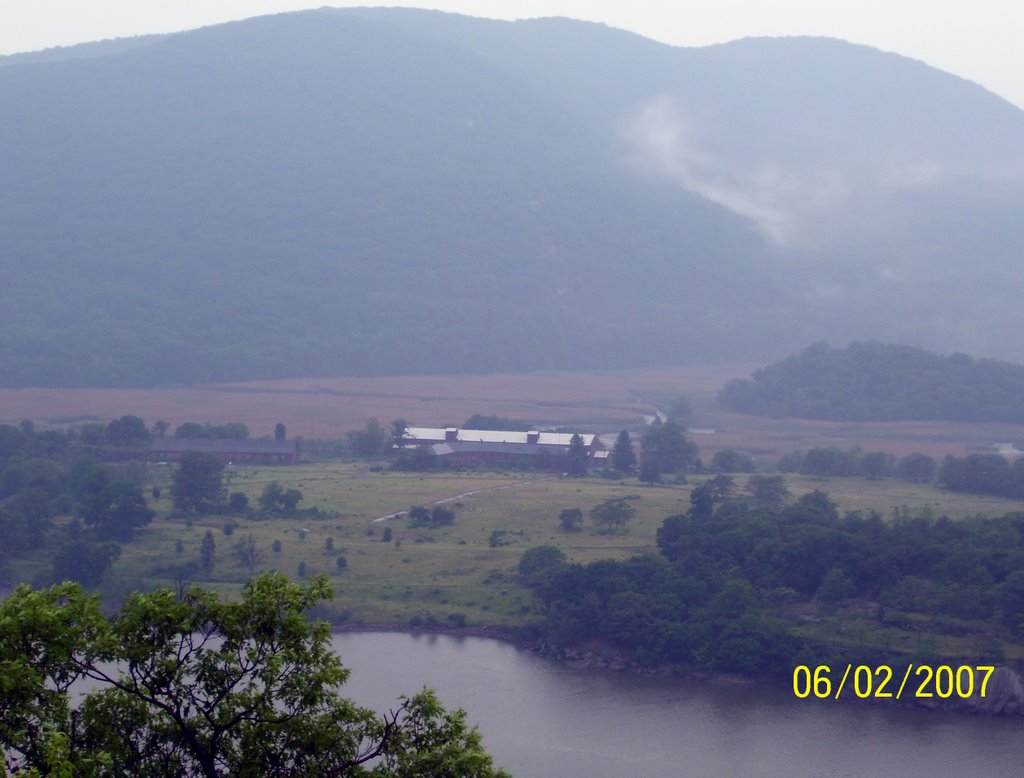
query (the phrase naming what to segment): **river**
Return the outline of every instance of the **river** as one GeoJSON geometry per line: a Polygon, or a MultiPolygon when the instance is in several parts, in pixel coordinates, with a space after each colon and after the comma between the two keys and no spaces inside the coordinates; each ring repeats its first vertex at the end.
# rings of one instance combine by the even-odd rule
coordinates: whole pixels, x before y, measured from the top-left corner
{"type": "Polygon", "coordinates": [[[379,711],[392,707],[400,694],[411,694],[425,684],[435,688],[446,706],[465,708],[484,735],[484,743],[499,765],[519,778],[558,778],[750,776],[825,777],[890,776],[932,778],[938,776],[1024,776],[1024,721],[860,704],[797,700],[783,689],[649,677],[569,666],[498,641],[480,638],[396,633],[339,633],[332,642],[352,674],[344,694],[379,711]]]}

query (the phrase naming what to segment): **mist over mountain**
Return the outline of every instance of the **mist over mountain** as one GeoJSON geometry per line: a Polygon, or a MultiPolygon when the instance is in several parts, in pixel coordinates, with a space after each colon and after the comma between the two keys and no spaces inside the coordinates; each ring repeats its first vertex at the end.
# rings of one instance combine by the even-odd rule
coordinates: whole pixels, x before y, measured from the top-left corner
{"type": "Polygon", "coordinates": [[[1024,348],[1005,333],[1021,325],[1019,247],[1024,244],[1024,113],[973,84],[896,55],[825,39],[746,40],[702,49],[674,48],[600,25],[561,19],[509,23],[412,10],[324,9],[248,20],[179,34],[101,43],[0,59],[0,365],[4,385],[138,385],[310,375],[423,373],[606,367],[779,356],[813,339],[878,338],[1020,360],[1024,348]]]}

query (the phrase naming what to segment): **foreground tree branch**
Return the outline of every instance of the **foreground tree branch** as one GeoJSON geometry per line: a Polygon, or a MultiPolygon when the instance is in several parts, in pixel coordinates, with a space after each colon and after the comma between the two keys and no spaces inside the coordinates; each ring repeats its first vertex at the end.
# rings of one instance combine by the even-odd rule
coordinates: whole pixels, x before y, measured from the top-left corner
{"type": "Polygon", "coordinates": [[[311,606],[332,596],[326,577],[315,578],[306,586],[295,585],[279,574],[266,574],[250,580],[238,602],[226,602],[198,586],[179,596],[168,590],[132,595],[117,614],[105,619],[96,600],[71,583],[36,591],[22,585],[0,607],[0,746],[7,761],[0,774],[38,775],[71,773],[84,776],[331,776],[364,775],[499,776],[476,731],[467,725],[464,711],[447,712],[426,688],[381,717],[340,696],[339,689],[350,674],[330,648],[329,625],[304,617],[311,606]],[[79,679],[88,679],[96,685],[74,708],[67,689],[79,679]]]}

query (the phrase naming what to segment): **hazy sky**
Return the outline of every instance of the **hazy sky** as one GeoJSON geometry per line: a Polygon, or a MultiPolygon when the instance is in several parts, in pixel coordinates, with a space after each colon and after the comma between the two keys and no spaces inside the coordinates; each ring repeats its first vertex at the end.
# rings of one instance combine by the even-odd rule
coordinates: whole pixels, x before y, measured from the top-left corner
{"type": "MultiPolygon", "coordinates": [[[[415,6],[504,19],[544,16],[565,16],[602,22],[676,45],[698,46],[758,35],[824,35],[873,46],[912,57],[971,80],[1024,108],[1024,4],[1019,0],[719,0],[680,0],[676,2],[639,0],[441,0],[424,2],[332,3],[341,6],[415,6]]],[[[314,0],[45,0],[4,0],[0,16],[0,55],[100,39],[179,30],[258,15],[318,6],[314,0]]]]}

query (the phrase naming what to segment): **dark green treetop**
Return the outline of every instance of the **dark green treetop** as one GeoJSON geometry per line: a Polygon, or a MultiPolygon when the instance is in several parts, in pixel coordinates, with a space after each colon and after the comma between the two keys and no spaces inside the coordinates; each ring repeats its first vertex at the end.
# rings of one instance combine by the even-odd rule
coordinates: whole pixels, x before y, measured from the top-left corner
{"type": "Polygon", "coordinates": [[[217,776],[501,776],[462,711],[447,712],[428,688],[402,700],[382,717],[341,697],[338,690],[350,675],[331,648],[329,625],[306,619],[307,610],[332,596],[326,576],[318,576],[303,587],[289,582],[283,575],[271,574],[251,579],[238,602],[224,602],[214,593],[197,587],[178,595],[168,589],[130,596],[118,614],[104,618],[97,600],[72,583],[37,591],[22,585],[0,607],[0,742],[10,766],[48,775],[217,776]],[[76,706],[69,691],[72,684],[85,678],[95,686],[76,706]]]}
{"type": "Polygon", "coordinates": [[[224,490],[222,481],[223,463],[213,454],[195,451],[187,451],[182,456],[172,478],[171,492],[176,510],[201,511],[223,500],[224,490]]]}

